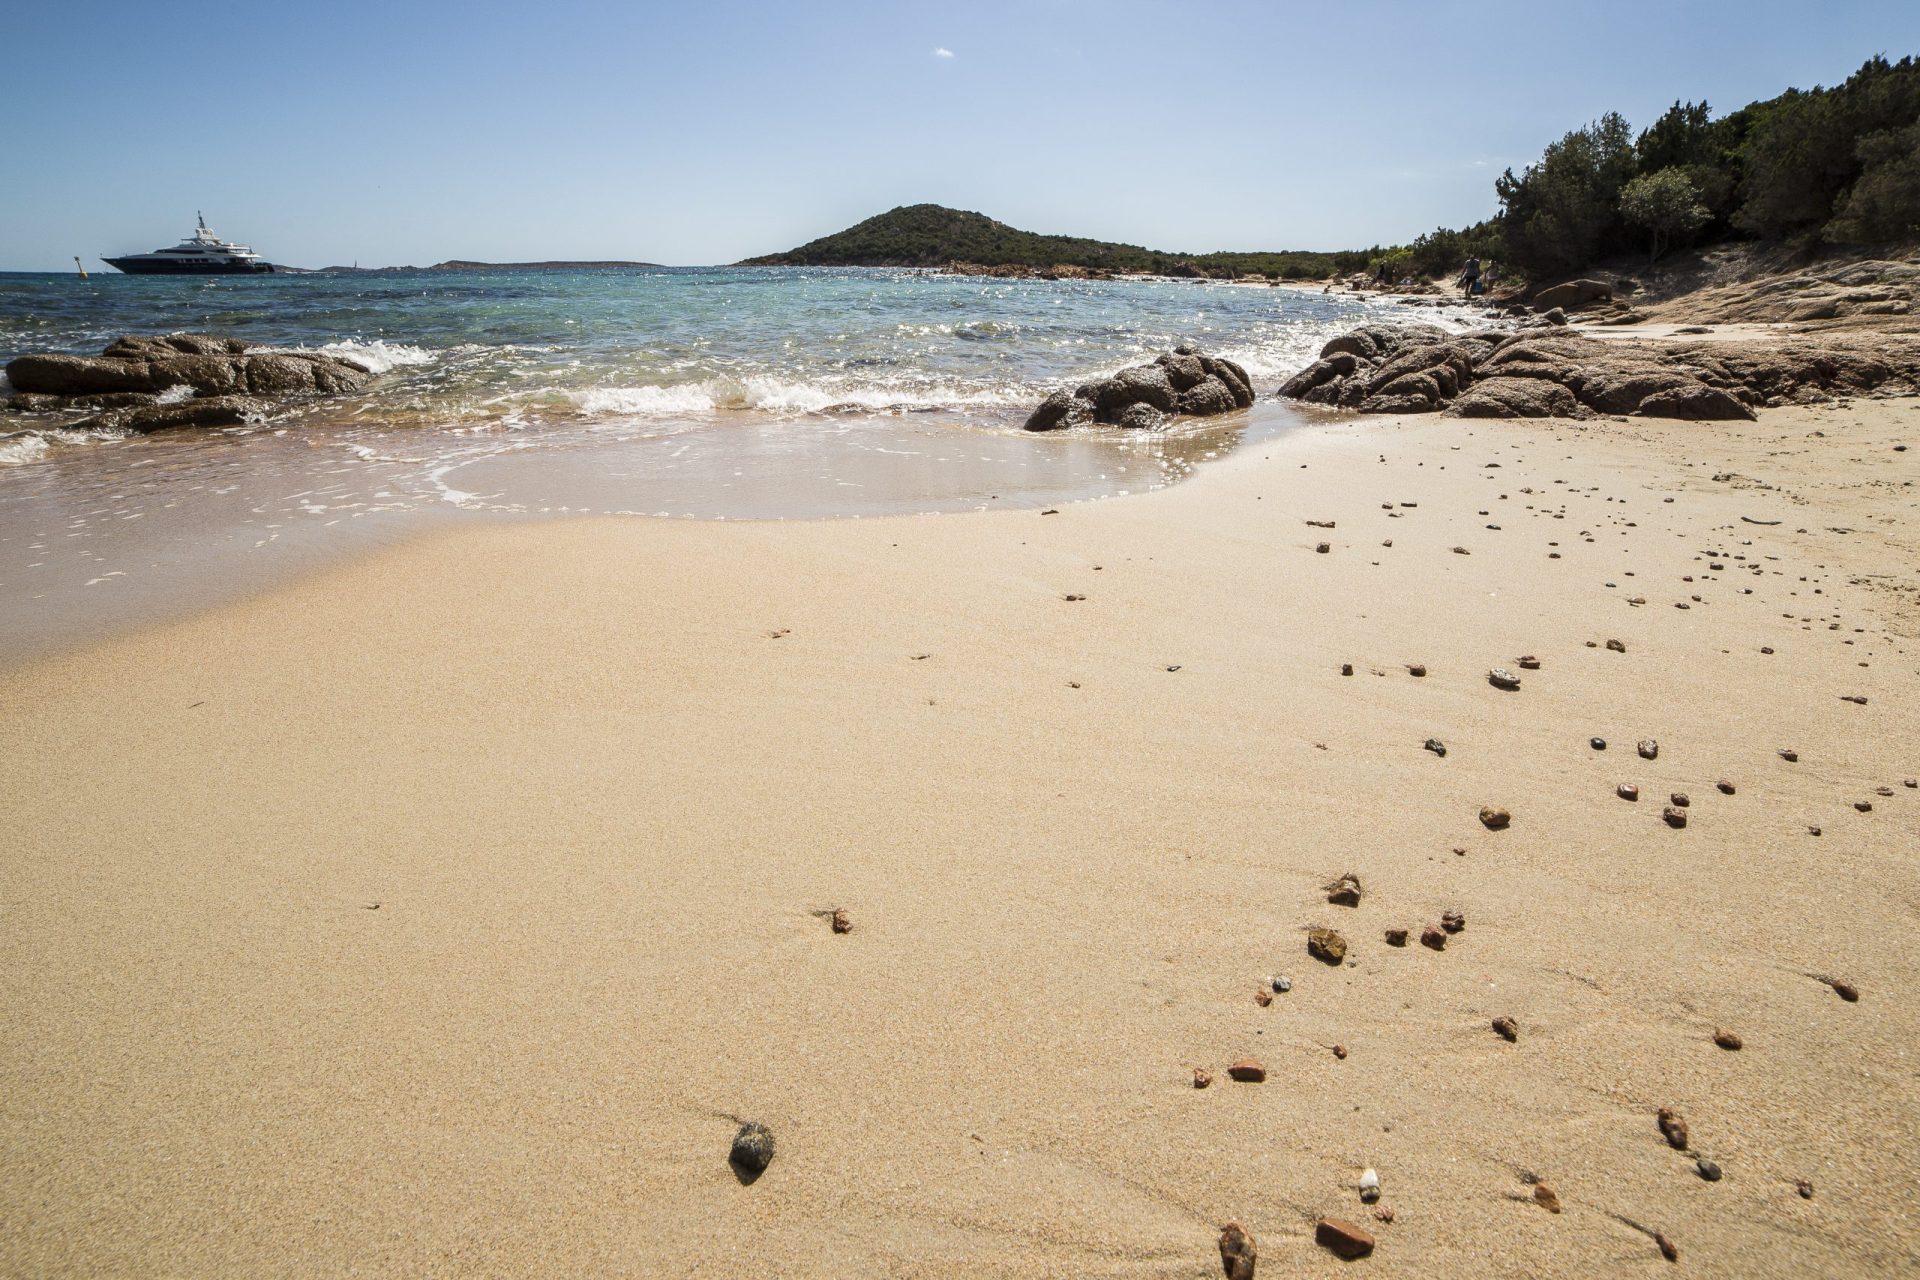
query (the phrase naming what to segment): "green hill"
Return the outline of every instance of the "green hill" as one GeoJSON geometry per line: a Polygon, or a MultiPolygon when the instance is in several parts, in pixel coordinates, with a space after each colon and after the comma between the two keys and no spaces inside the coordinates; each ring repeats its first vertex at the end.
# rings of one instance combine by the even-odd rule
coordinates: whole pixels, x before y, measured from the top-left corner
{"type": "Polygon", "coordinates": [[[942,267],[954,262],[1023,267],[1075,266],[1104,271],[1191,274],[1225,277],[1253,274],[1292,279],[1319,278],[1362,265],[1363,255],[1302,252],[1181,254],[1079,237],[1043,235],[1016,229],[978,213],[925,204],[900,207],[787,252],[745,260],[745,266],[849,266],[942,267]]]}

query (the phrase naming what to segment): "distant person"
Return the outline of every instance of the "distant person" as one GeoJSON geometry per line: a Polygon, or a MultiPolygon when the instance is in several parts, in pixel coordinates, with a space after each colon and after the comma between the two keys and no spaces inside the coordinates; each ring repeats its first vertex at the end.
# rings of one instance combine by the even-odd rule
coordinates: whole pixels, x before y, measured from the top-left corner
{"type": "Polygon", "coordinates": [[[1463,291],[1463,297],[1469,298],[1479,291],[1479,282],[1481,274],[1481,263],[1477,257],[1469,257],[1466,261],[1461,280],[1463,291]]]}
{"type": "Polygon", "coordinates": [[[1490,294],[1497,286],[1500,274],[1496,263],[1489,263],[1484,274],[1484,282],[1483,291],[1490,294]]]}
{"type": "Polygon", "coordinates": [[[1389,288],[1392,283],[1391,271],[1388,263],[1383,260],[1378,266],[1374,275],[1374,283],[1377,288],[1384,289],[1389,288]]]}

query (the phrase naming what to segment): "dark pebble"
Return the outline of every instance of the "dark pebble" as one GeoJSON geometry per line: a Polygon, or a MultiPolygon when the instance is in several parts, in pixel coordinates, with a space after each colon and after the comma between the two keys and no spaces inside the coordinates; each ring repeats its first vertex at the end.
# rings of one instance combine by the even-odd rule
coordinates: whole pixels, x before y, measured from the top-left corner
{"type": "Polygon", "coordinates": [[[736,1166],[749,1173],[758,1174],[767,1167],[774,1155],[775,1147],[773,1135],[765,1126],[757,1122],[748,1122],[743,1124],[733,1139],[729,1159],[736,1166]]]}

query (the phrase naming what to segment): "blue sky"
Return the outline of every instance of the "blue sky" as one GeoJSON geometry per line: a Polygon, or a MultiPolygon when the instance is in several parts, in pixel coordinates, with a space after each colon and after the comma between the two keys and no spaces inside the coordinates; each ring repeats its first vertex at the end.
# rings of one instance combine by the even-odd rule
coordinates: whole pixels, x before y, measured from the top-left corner
{"type": "Polygon", "coordinates": [[[198,208],[216,229],[290,265],[429,263],[443,259],[624,258],[703,264],[784,249],[898,204],[929,201],[977,210],[1029,230],[1081,234],[1183,251],[1369,246],[1492,214],[1494,176],[1535,157],[1547,141],[1611,108],[1641,127],[1677,98],[1707,99],[1721,112],[1786,88],[1841,81],[1869,55],[1920,53],[1920,0],[1577,0],[1505,2],[1144,3],[1133,0],[623,3],[594,0],[180,5],[13,0],[0,35],[0,117],[8,122],[0,217],[0,269],[71,269],[71,256],[148,250],[186,233],[198,208]]]}

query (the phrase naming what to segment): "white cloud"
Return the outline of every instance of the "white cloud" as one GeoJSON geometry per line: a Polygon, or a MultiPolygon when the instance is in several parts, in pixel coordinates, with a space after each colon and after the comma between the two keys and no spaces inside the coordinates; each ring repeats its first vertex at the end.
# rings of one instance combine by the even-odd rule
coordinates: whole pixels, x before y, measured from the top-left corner
{"type": "Polygon", "coordinates": [[[933,56],[937,58],[947,59],[951,59],[955,57],[953,51],[944,47],[938,47],[933,52],[933,56]]]}

